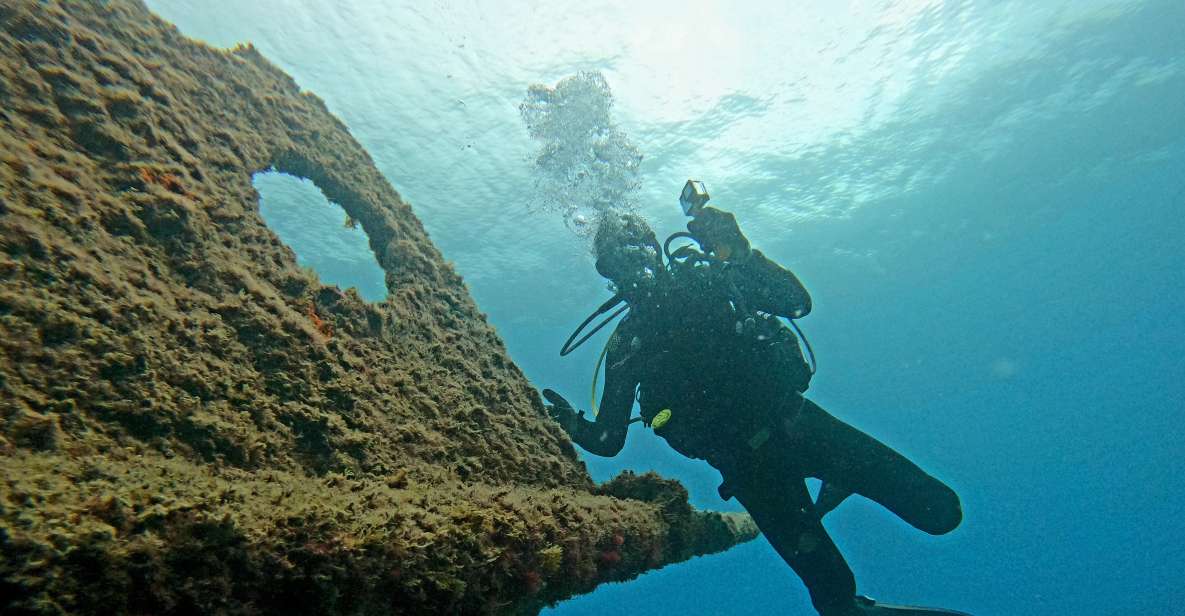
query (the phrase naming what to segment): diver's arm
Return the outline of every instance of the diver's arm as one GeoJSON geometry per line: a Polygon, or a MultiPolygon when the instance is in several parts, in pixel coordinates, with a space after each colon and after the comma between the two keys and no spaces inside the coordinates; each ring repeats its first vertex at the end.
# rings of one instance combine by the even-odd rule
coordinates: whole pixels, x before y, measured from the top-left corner
{"type": "Polygon", "coordinates": [[[550,390],[544,390],[544,396],[554,404],[551,413],[577,445],[589,452],[600,456],[611,457],[619,453],[624,445],[638,380],[633,375],[627,360],[630,345],[621,343],[622,335],[620,325],[611,338],[606,360],[607,365],[604,394],[599,411],[592,422],[584,418],[584,413],[573,410],[566,400],[550,390]],[[566,411],[560,404],[567,406],[566,411]]]}
{"type": "Polygon", "coordinates": [[[628,427],[628,421],[634,398],[632,389],[626,390],[619,385],[612,390],[607,387],[604,401],[594,421],[579,420],[574,431],[570,435],[575,442],[587,451],[599,456],[610,457],[617,455],[624,445],[628,427]]]}
{"type": "Polygon", "coordinates": [[[605,389],[599,410],[594,421],[580,420],[572,436],[576,443],[589,452],[600,456],[611,457],[620,452],[624,445],[638,381],[633,377],[627,357],[630,347],[622,331],[624,322],[614,331],[606,358],[605,389]]]}
{"type": "Polygon", "coordinates": [[[810,295],[794,273],[779,265],[755,248],[748,259],[732,266],[735,274],[734,280],[739,290],[752,308],[775,315],[790,318],[797,318],[805,316],[810,313],[812,306],[810,295]]]}
{"type": "Polygon", "coordinates": [[[758,250],[752,249],[748,240],[741,231],[732,213],[712,207],[703,207],[687,225],[688,230],[703,248],[719,260],[727,263],[733,274],[733,280],[750,308],[780,316],[795,318],[804,316],[811,311],[811,299],[805,288],[793,273],[777,264],[758,250]]]}

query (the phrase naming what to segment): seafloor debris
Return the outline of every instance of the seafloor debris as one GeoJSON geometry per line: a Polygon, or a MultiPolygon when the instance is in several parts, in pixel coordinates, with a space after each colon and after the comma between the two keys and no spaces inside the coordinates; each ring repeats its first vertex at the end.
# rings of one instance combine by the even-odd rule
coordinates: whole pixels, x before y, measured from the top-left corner
{"type": "Polygon", "coordinates": [[[549,602],[755,536],[746,519],[692,511],[679,485],[650,476],[628,476],[597,488],[452,269],[428,240],[419,222],[341,123],[248,45],[226,53],[187,39],[132,0],[93,2],[6,0],[0,4],[0,515],[0,613],[529,613],[549,602]],[[250,174],[270,168],[310,179],[367,231],[392,293],[381,305],[323,285],[300,267],[260,218],[250,174]]]}

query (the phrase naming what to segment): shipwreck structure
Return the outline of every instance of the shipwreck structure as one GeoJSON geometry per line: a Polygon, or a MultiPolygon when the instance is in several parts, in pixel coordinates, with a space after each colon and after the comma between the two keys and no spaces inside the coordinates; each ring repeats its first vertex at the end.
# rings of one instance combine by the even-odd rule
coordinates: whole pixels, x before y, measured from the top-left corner
{"type": "Polygon", "coordinates": [[[681,485],[652,476],[625,475],[596,487],[453,269],[441,257],[410,208],[379,173],[368,155],[324,105],[247,45],[227,52],[187,39],[136,1],[0,1],[0,467],[0,611],[17,614],[529,613],[569,595],[755,537],[756,529],[746,517],[694,511],[681,485]],[[251,174],[268,168],[308,178],[364,228],[391,293],[377,305],[317,281],[262,222],[251,174]]]}

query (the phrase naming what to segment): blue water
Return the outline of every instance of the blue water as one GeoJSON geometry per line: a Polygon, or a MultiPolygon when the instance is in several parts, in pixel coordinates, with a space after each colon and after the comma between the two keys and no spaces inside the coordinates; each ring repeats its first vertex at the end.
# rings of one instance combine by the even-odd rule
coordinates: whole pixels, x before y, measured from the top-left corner
{"type": "MultiPolygon", "coordinates": [[[[715,204],[734,211],[753,244],[797,272],[814,296],[815,310],[803,323],[820,361],[810,396],[834,414],[889,443],[956,488],[964,501],[965,523],[950,535],[931,538],[858,497],[843,505],[826,523],[856,572],[861,592],[886,599],[957,607],[978,614],[1181,614],[1178,585],[1185,567],[1183,448],[1185,440],[1185,4],[1179,2],[868,2],[858,12],[789,3],[599,5],[573,1],[523,8],[482,3],[151,0],[149,5],[189,34],[223,47],[248,39],[341,117],[416,211],[532,382],[557,389],[584,406],[596,350],[588,347],[559,362],[555,352],[574,324],[608,295],[583,243],[554,212],[530,212],[533,147],[516,109],[530,83],[550,83],[581,70],[600,70],[614,91],[614,118],[643,154],[638,206],[664,236],[682,223],[675,196],[691,175],[707,181],[715,204]]],[[[761,539],[721,555],[696,559],[559,604],[547,614],[811,614],[805,590],[761,539]]],[[[611,460],[585,456],[594,478],[605,479],[622,469],[654,469],[684,481],[700,508],[735,509],[715,496],[716,471],[672,454],[662,442],[635,426],[625,452],[611,460]]],[[[375,282],[348,278],[374,258],[365,247],[290,240],[303,259],[337,259],[334,282],[373,290],[375,282]]],[[[261,178],[264,205],[280,212],[303,199],[269,189],[261,178]]],[[[320,203],[335,230],[343,218],[320,203]]]]}

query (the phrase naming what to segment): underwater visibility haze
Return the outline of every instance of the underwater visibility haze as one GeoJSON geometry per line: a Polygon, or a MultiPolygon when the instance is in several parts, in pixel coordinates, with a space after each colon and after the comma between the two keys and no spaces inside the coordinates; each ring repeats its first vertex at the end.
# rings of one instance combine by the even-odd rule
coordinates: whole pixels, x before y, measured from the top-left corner
{"type": "MultiPolygon", "coordinates": [[[[640,214],[662,238],[687,224],[677,198],[688,178],[705,181],[713,205],[732,212],[753,246],[796,273],[810,292],[814,309],[800,321],[819,364],[807,394],[832,414],[885,442],[958,491],[963,524],[942,537],[920,533],[872,502],[853,496],[827,517],[826,526],[852,567],[860,593],[894,602],[944,606],[981,615],[1184,614],[1177,584],[1185,567],[1185,465],[1185,4],[1175,0],[767,2],[386,2],[375,0],[147,0],[148,7],[184,34],[222,49],[249,42],[338,117],[416,214],[532,386],[556,390],[587,411],[593,371],[607,331],[561,360],[559,347],[582,318],[612,295],[593,266],[592,238],[605,212],[640,214]]],[[[717,554],[695,558],[546,607],[547,615],[813,614],[805,587],[765,541],[759,539],[717,554]]],[[[379,302],[388,292],[363,228],[310,182],[277,171],[254,176],[264,220],[322,280],[379,302]]],[[[721,475],[703,462],[682,458],[643,425],[632,425],[623,453],[611,459],[580,453],[593,479],[604,482],[626,468],[680,480],[698,509],[742,511],[716,493],[721,475]]]]}

